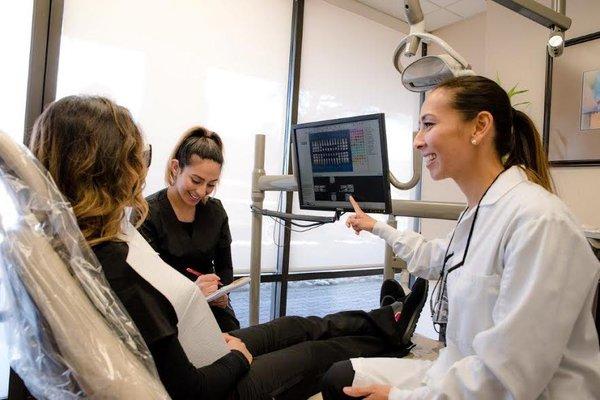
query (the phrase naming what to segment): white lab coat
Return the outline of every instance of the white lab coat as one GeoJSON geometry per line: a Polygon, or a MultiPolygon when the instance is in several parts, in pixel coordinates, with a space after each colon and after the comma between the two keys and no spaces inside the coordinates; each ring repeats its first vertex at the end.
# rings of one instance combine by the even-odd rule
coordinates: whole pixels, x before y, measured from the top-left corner
{"type": "MultiPolygon", "coordinates": [[[[448,275],[449,317],[447,328],[447,345],[433,364],[418,360],[387,359],[352,359],[355,375],[354,384],[385,383],[394,385],[388,399],[600,399],[600,349],[591,309],[600,269],[600,265],[566,206],[555,196],[529,181],[521,168],[513,167],[501,175],[482,200],[465,265],[448,275]]],[[[409,272],[424,278],[438,279],[449,238],[427,241],[420,235],[410,231],[399,232],[382,223],[377,223],[373,231],[387,242],[398,256],[407,261],[409,272]]],[[[474,212],[473,208],[466,212],[456,231],[449,253],[455,253],[446,266],[450,267],[461,261],[474,212]]],[[[423,312],[430,312],[427,305],[423,312]]]]}

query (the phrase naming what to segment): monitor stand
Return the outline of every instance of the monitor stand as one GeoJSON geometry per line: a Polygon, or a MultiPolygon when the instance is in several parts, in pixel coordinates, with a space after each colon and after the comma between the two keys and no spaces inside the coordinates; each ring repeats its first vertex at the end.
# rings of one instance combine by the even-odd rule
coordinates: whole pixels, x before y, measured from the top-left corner
{"type": "Polygon", "coordinates": [[[293,220],[315,222],[328,223],[332,223],[338,220],[342,214],[343,216],[344,210],[342,209],[336,209],[334,216],[329,217],[323,216],[309,215],[295,214],[276,211],[264,209],[251,205],[251,211],[258,214],[282,219],[285,220],[293,220]]]}

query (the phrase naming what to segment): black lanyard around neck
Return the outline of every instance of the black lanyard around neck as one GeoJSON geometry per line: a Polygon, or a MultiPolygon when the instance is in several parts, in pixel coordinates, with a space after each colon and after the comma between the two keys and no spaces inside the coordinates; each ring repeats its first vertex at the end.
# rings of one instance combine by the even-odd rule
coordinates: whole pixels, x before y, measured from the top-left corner
{"type": "Polygon", "coordinates": [[[463,266],[465,262],[468,252],[479,210],[482,201],[490,189],[499,177],[505,170],[503,170],[497,175],[482,195],[476,207],[470,229],[462,259],[463,260],[446,270],[446,266],[448,261],[455,253],[448,254],[453,241],[454,236],[459,225],[467,211],[466,209],[460,216],[456,226],[452,234],[444,255],[444,259],[440,275],[434,287],[430,302],[430,308],[434,325],[439,325],[440,329],[439,333],[445,338],[445,326],[447,322],[447,278],[449,273],[463,266]],[[436,292],[439,288],[439,291],[436,297],[436,292]]]}
{"type": "MultiPolygon", "coordinates": [[[[467,256],[471,241],[480,206],[482,201],[490,189],[500,176],[506,170],[502,170],[494,179],[491,183],[486,189],[478,202],[474,212],[473,220],[471,224],[464,251],[462,261],[452,267],[448,269],[447,274],[463,266],[467,256]]],[[[454,253],[448,254],[450,248],[457,228],[465,214],[468,213],[466,209],[460,216],[451,237],[445,252],[443,266],[439,277],[443,277],[446,269],[446,264],[449,259],[454,255],[454,253]]]]}

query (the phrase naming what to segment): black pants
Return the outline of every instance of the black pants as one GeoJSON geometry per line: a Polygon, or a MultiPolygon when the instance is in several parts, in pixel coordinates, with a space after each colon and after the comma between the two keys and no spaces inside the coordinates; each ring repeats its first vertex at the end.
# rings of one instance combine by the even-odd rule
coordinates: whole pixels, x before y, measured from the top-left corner
{"type": "Polygon", "coordinates": [[[333,364],[326,373],[322,380],[321,391],[324,400],[352,400],[358,398],[347,396],[343,391],[343,387],[352,386],[355,374],[351,361],[345,360],[333,364]]]}
{"type": "Polygon", "coordinates": [[[351,358],[374,356],[402,350],[401,338],[397,334],[392,308],[388,306],[370,312],[352,311],[337,313],[322,318],[314,317],[283,317],[264,324],[230,332],[230,334],[241,339],[254,357],[249,373],[239,382],[232,397],[239,400],[254,399],[304,399],[320,391],[320,380],[333,363],[351,358]]]}

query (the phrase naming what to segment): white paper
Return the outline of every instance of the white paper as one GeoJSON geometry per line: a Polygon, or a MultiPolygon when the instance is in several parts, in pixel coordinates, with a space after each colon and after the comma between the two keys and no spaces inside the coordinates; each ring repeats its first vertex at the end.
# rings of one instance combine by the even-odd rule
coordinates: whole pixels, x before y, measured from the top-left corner
{"type": "Polygon", "coordinates": [[[250,283],[250,277],[244,277],[234,281],[230,284],[222,287],[216,291],[205,297],[208,303],[219,298],[226,294],[239,288],[245,285],[250,283]]]}

